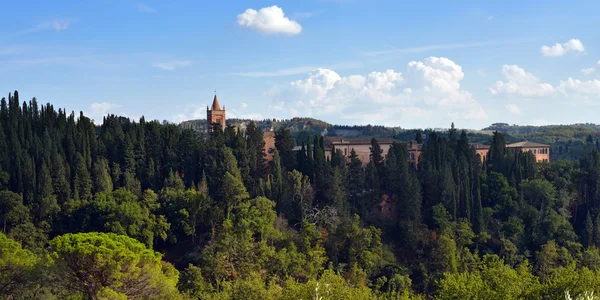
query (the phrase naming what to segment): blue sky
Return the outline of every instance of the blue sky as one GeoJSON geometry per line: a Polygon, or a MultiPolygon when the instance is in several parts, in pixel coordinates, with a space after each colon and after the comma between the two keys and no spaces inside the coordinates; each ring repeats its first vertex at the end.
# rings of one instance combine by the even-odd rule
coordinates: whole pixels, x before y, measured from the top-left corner
{"type": "Polygon", "coordinates": [[[0,30],[0,92],[19,91],[22,100],[36,99],[77,112],[81,110],[98,121],[107,113],[177,122],[204,117],[215,90],[230,117],[266,118],[313,117],[337,124],[373,124],[406,127],[448,127],[451,121],[461,128],[481,128],[495,122],[542,125],[596,122],[600,106],[600,47],[598,1],[494,1],[395,1],[371,0],[236,1],[97,1],[6,1],[3,5],[3,24],[0,30]]]}

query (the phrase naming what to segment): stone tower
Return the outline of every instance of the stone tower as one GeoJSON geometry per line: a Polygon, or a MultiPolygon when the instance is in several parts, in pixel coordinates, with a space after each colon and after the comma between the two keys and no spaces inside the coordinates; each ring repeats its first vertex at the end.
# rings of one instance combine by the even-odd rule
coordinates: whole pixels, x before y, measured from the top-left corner
{"type": "Polygon", "coordinates": [[[226,111],[224,105],[222,110],[221,108],[216,94],[212,104],[212,109],[207,108],[207,126],[208,132],[211,132],[216,125],[220,125],[224,132],[226,125],[226,111]]]}

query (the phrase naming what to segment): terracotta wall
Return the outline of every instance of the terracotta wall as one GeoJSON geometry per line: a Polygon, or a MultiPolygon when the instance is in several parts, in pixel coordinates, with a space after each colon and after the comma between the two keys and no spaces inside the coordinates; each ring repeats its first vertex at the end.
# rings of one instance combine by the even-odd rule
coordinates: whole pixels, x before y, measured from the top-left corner
{"type": "MultiPolygon", "coordinates": [[[[359,159],[363,162],[363,166],[369,163],[371,150],[370,149],[371,145],[362,144],[360,145],[345,144],[343,145],[335,145],[335,149],[338,150],[338,149],[342,151],[346,157],[349,157],[353,148],[357,154],[359,159]]],[[[381,149],[383,150],[382,153],[383,157],[386,157],[388,151],[392,144],[380,144],[381,149]]],[[[331,149],[325,151],[326,158],[331,158],[331,149]]]]}
{"type": "Polygon", "coordinates": [[[275,146],[275,136],[272,132],[268,132],[263,135],[263,139],[265,143],[264,151],[266,155],[266,160],[268,161],[272,161],[273,159],[274,152],[275,146]]]}

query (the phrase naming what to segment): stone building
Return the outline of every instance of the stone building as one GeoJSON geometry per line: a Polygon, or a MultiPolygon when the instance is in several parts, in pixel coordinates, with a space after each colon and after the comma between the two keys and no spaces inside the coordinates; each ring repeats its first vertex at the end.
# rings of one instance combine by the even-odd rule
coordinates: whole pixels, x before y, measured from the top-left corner
{"type": "MultiPolygon", "coordinates": [[[[528,152],[532,153],[535,157],[537,162],[550,162],[550,146],[542,144],[526,141],[522,141],[524,142],[520,142],[506,145],[506,147],[509,151],[513,153],[518,152],[528,152]]],[[[476,152],[480,155],[482,163],[484,162],[489,152],[490,147],[486,145],[475,143],[471,143],[470,145],[475,148],[476,152]]]]}
{"type": "Polygon", "coordinates": [[[226,113],[225,106],[221,109],[217,96],[215,94],[213,101],[211,109],[207,108],[207,128],[208,132],[212,131],[214,127],[220,125],[223,131],[225,130],[226,126],[226,113]]]}
{"type": "MultiPolygon", "coordinates": [[[[337,136],[326,136],[324,138],[325,154],[326,158],[331,158],[333,148],[342,151],[345,157],[349,157],[353,148],[358,156],[365,166],[370,161],[371,145],[371,138],[348,138],[337,136]]],[[[382,155],[385,157],[389,149],[394,142],[398,142],[397,140],[390,138],[375,138],[379,144],[382,150],[382,155]]]]}
{"type": "MultiPolygon", "coordinates": [[[[226,126],[226,111],[225,106],[221,109],[218,98],[215,94],[211,108],[207,107],[207,131],[210,133],[216,126],[220,126],[223,131],[225,130],[226,126]]],[[[265,152],[267,162],[272,161],[274,153],[275,145],[275,132],[273,132],[273,127],[271,127],[269,131],[264,132],[263,137],[265,144],[264,150],[265,152]]]]}
{"type": "Polygon", "coordinates": [[[267,163],[273,160],[273,158],[275,147],[275,133],[271,127],[270,131],[266,131],[263,135],[263,139],[265,143],[264,149],[266,156],[267,163]]]}
{"type": "Polygon", "coordinates": [[[522,142],[516,143],[506,145],[509,151],[516,152],[528,152],[532,153],[535,157],[537,162],[550,162],[550,147],[547,145],[526,141],[522,142]]]}
{"type": "Polygon", "coordinates": [[[489,152],[489,146],[477,143],[470,143],[471,146],[475,149],[477,154],[479,154],[480,158],[482,163],[484,163],[487,156],[489,152]]]}

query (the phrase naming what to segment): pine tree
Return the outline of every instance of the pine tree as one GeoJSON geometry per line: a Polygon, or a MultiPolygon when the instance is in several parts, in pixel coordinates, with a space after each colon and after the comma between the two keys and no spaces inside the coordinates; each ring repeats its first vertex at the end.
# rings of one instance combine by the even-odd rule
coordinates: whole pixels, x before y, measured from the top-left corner
{"type": "Polygon", "coordinates": [[[365,175],[362,162],[353,148],[350,153],[349,159],[348,172],[348,183],[350,200],[352,204],[352,207],[355,211],[357,208],[358,201],[365,187],[365,175]]]}
{"type": "Polygon", "coordinates": [[[283,195],[283,173],[280,161],[279,150],[275,149],[272,163],[271,172],[272,182],[271,180],[272,197],[271,199],[275,201],[276,205],[280,203],[283,195]]]}
{"type": "Polygon", "coordinates": [[[32,208],[37,222],[45,221],[52,222],[52,217],[59,212],[60,208],[57,202],[57,198],[54,194],[52,183],[52,178],[50,172],[50,167],[47,161],[44,161],[41,166],[40,170],[37,175],[37,202],[32,208]]]}
{"type": "Polygon", "coordinates": [[[105,158],[101,157],[95,161],[93,168],[93,187],[94,193],[109,192],[113,191],[113,184],[112,179],[109,172],[108,162],[105,158]]]}
{"type": "Polygon", "coordinates": [[[583,244],[585,247],[589,247],[593,245],[594,239],[594,226],[589,210],[588,211],[586,215],[584,231],[582,236],[583,244]]]}
{"type": "Polygon", "coordinates": [[[85,164],[84,158],[77,152],[76,159],[76,167],[74,185],[73,189],[74,193],[74,199],[87,201],[91,200],[92,196],[92,183],[90,175],[88,170],[85,164]]]}
{"type": "Polygon", "coordinates": [[[370,155],[370,159],[373,163],[375,168],[376,168],[378,176],[378,178],[382,179],[385,178],[385,167],[384,162],[383,151],[380,146],[378,142],[375,138],[371,139],[370,155]]]}
{"type": "Polygon", "coordinates": [[[415,138],[415,139],[418,144],[422,144],[423,142],[423,137],[421,133],[422,132],[417,132],[415,138]]]}
{"type": "Polygon", "coordinates": [[[282,128],[276,132],[275,141],[276,150],[277,149],[281,158],[281,164],[287,171],[293,170],[296,166],[296,158],[294,154],[293,149],[295,145],[294,140],[291,134],[289,129],[282,128]]]}
{"type": "Polygon", "coordinates": [[[255,122],[250,122],[247,127],[246,136],[249,160],[250,170],[250,177],[252,180],[252,184],[249,188],[251,194],[255,194],[258,184],[260,178],[266,178],[266,158],[265,158],[263,133],[255,122]]]}

